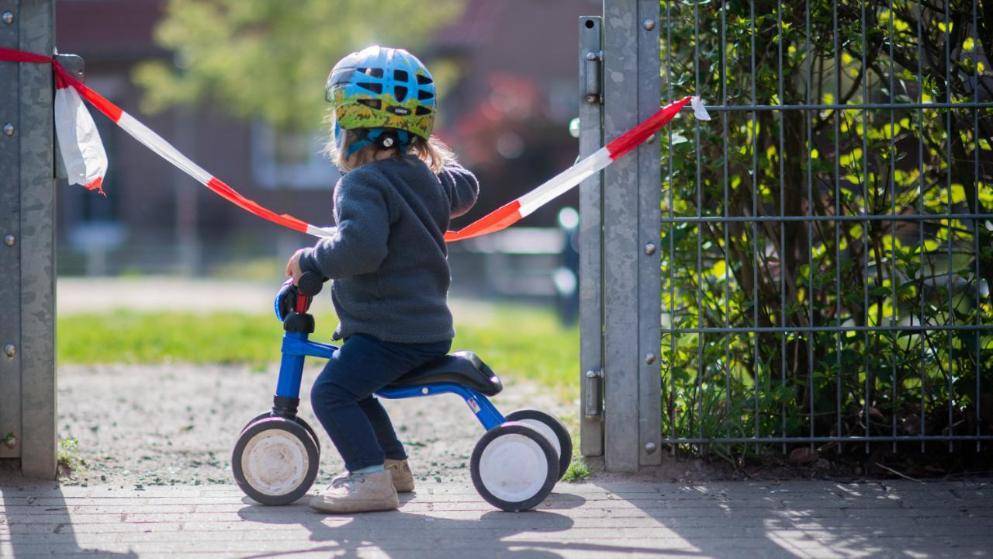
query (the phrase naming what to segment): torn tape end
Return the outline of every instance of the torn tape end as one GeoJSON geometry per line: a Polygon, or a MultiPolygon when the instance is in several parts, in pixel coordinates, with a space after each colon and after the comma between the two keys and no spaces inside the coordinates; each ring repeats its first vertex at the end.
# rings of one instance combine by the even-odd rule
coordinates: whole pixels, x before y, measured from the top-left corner
{"type": "Polygon", "coordinates": [[[691,105],[695,116],[698,120],[709,121],[711,120],[711,118],[703,103],[702,99],[698,96],[693,96],[691,99],[691,105]]]}

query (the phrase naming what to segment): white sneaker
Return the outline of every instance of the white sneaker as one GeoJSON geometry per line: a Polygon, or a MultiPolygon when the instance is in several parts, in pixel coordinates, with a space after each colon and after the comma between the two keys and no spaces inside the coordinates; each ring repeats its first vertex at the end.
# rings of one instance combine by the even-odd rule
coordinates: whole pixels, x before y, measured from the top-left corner
{"type": "Polygon", "coordinates": [[[406,493],[414,491],[414,480],[407,460],[401,460],[385,459],[385,469],[391,473],[392,481],[398,493],[406,493]]]}
{"type": "Polygon", "coordinates": [[[346,513],[391,510],[399,509],[399,502],[397,492],[393,484],[390,471],[385,471],[364,474],[358,473],[350,473],[337,476],[323,493],[312,497],[309,504],[313,508],[320,511],[334,513],[346,513]]]}

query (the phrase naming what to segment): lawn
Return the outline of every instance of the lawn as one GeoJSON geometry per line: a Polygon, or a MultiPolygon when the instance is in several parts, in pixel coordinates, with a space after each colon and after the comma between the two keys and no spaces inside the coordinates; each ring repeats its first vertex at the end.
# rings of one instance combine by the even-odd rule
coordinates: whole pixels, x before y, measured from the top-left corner
{"type": "MultiPolygon", "coordinates": [[[[57,336],[59,364],[133,363],[165,363],[172,362],[246,364],[261,371],[274,371],[279,357],[281,326],[271,314],[155,312],[114,311],[100,314],[76,314],[59,317],[57,336]]],[[[562,327],[549,310],[521,306],[503,306],[463,324],[458,323],[454,349],[473,349],[501,376],[536,381],[556,391],[558,395],[570,401],[578,397],[578,329],[562,327]]],[[[329,340],[335,324],[333,313],[319,313],[314,340],[329,340]]]]}

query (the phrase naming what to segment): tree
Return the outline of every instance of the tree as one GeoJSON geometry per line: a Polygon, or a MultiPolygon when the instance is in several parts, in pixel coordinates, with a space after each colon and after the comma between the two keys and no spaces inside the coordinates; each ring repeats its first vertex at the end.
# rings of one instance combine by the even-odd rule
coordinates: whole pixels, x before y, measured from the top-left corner
{"type": "MultiPolygon", "coordinates": [[[[416,50],[424,45],[433,32],[459,15],[464,0],[392,0],[384,3],[359,0],[169,0],[164,17],[156,30],[156,41],[175,54],[173,64],[162,60],[143,63],[135,71],[134,80],[144,88],[144,109],[155,111],[179,104],[212,101],[237,116],[260,118],[279,128],[287,130],[311,130],[319,125],[326,106],[323,96],[323,86],[331,65],[348,52],[376,43],[416,50]]],[[[444,85],[443,74],[437,81],[444,85]]]]}

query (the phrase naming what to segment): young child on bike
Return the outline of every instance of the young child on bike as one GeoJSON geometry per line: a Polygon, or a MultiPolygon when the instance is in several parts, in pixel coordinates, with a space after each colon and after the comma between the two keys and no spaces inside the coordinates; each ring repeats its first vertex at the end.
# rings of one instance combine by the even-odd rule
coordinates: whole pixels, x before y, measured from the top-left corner
{"type": "Polygon", "coordinates": [[[425,65],[405,50],[373,46],[347,56],[334,66],[326,83],[326,100],[332,104],[330,155],[344,173],[333,189],[333,205],[336,234],[294,254],[287,263],[287,274],[296,281],[303,272],[314,272],[332,280],[332,301],[340,322],[334,338],[344,340],[310,389],[312,408],[343,458],[347,472],[337,476],[324,492],[311,498],[312,508],[339,513],[397,509],[399,492],[413,491],[413,481],[406,454],[382,405],[372,394],[417,367],[448,353],[454,333],[447,297],[450,278],[444,234],[451,218],[466,213],[475,203],[479,189],[476,177],[456,163],[450,151],[431,135],[437,109],[435,84],[425,65]]]}

